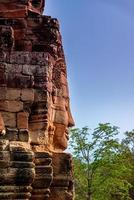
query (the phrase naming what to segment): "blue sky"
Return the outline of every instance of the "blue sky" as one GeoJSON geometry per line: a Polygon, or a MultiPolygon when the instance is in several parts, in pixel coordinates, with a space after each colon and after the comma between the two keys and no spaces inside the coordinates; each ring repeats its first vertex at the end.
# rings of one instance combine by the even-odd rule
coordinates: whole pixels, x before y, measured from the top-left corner
{"type": "Polygon", "coordinates": [[[71,100],[71,108],[77,127],[82,127],[86,125],[92,128],[94,128],[100,123],[110,122],[112,124],[120,127],[122,132],[133,129],[134,127],[134,11],[134,0],[46,0],[46,8],[45,13],[59,19],[60,23],[62,36],[68,71],[68,76],[71,100]]]}

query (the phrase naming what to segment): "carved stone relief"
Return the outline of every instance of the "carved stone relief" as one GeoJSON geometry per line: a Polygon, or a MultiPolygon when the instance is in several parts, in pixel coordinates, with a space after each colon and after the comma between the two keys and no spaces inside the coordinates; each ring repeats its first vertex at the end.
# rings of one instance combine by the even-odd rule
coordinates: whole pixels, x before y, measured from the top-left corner
{"type": "Polygon", "coordinates": [[[1,0],[0,3],[0,156],[0,172],[1,176],[0,189],[0,199],[37,200],[49,199],[50,200],[73,200],[73,181],[71,156],[63,152],[68,146],[69,133],[68,129],[74,125],[74,122],[71,114],[70,107],[66,68],[65,60],[61,37],[59,29],[59,24],[57,20],[47,16],[42,15],[45,3],[43,0],[19,0],[1,0]],[[7,162],[5,164],[5,158],[7,162]]]}

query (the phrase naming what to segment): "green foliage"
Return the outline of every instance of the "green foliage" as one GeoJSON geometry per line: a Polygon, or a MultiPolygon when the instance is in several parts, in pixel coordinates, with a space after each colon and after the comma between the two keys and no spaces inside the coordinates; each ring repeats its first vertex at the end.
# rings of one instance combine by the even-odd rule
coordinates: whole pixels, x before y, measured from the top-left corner
{"type": "Polygon", "coordinates": [[[104,124],[100,124],[93,132],[86,127],[80,129],[76,128],[71,130],[71,135],[70,146],[73,153],[74,159],[75,178],[76,196],[76,200],[111,200],[132,200],[131,191],[133,191],[134,185],[134,174],[133,176],[134,168],[134,131],[125,133],[125,139],[121,142],[118,141],[117,137],[119,133],[118,127],[112,126],[108,123],[104,124]]]}

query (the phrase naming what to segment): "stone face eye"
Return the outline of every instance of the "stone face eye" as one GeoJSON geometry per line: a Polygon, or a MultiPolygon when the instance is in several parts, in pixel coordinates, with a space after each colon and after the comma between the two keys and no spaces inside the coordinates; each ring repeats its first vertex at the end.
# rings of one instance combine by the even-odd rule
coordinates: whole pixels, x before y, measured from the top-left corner
{"type": "Polygon", "coordinates": [[[41,6],[41,0],[32,0],[32,6],[36,8],[40,8],[41,6]]]}

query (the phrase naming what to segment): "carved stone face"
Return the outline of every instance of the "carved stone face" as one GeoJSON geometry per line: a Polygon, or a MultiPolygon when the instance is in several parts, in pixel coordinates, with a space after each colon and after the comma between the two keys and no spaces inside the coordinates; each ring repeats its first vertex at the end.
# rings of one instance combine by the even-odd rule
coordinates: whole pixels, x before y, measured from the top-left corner
{"type": "Polygon", "coordinates": [[[54,106],[54,119],[53,124],[55,128],[54,135],[54,150],[62,151],[66,149],[68,145],[69,135],[69,128],[73,126],[74,126],[74,122],[70,111],[69,99],[64,99],[63,97],[62,102],[64,104],[60,104],[61,102],[62,101],[57,99],[57,103],[54,106]]]}
{"type": "Polygon", "coordinates": [[[73,126],[74,126],[74,122],[70,109],[69,97],[67,80],[66,75],[66,73],[62,71],[62,67],[60,66],[64,65],[64,62],[60,62],[55,68],[53,78],[53,83],[54,89],[52,97],[52,104],[51,119],[53,126],[53,130],[51,130],[51,132],[53,131],[53,137],[52,146],[54,151],[63,151],[67,148],[68,144],[69,135],[69,131],[68,129],[73,126]],[[55,74],[59,76],[57,77],[54,76],[55,74]]]}

